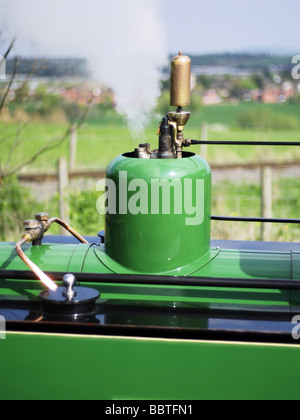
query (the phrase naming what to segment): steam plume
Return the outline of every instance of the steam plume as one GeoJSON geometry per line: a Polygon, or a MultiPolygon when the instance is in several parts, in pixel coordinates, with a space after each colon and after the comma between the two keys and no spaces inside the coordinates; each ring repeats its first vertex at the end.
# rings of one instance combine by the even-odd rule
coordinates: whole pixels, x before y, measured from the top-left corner
{"type": "Polygon", "coordinates": [[[147,114],[155,105],[159,92],[160,69],[166,64],[167,57],[164,28],[159,15],[161,0],[39,0],[5,0],[3,3],[11,33],[16,33],[19,39],[30,41],[36,55],[49,56],[78,56],[87,58],[90,62],[92,73],[97,80],[110,86],[114,91],[119,112],[126,115],[130,129],[136,133],[141,132],[147,120],[147,114]]]}

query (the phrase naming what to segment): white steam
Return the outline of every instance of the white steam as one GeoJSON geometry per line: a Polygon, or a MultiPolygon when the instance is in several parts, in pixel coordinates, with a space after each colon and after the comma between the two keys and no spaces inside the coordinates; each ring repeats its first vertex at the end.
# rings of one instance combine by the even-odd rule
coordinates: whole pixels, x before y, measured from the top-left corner
{"type": "Polygon", "coordinates": [[[160,18],[160,10],[161,0],[27,0],[8,0],[3,2],[11,33],[15,32],[19,40],[30,42],[36,55],[49,56],[77,56],[89,59],[93,76],[100,82],[106,84],[114,90],[118,112],[126,115],[129,127],[133,132],[138,133],[142,131],[147,119],[149,111],[154,107],[160,92],[159,82],[161,77],[161,68],[167,63],[166,38],[163,25],[160,18]]]}

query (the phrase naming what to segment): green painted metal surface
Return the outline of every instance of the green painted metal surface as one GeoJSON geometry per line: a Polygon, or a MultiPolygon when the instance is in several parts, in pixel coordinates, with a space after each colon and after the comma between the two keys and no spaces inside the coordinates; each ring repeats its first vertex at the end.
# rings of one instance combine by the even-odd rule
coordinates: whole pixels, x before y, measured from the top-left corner
{"type": "Polygon", "coordinates": [[[6,340],[0,341],[1,366],[0,385],[0,399],[59,399],[134,400],[201,400],[232,399],[236,400],[265,399],[273,400],[282,399],[298,399],[300,390],[299,378],[300,374],[299,358],[300,354],[300,347],[294,346],[253,344],[245,343],[207,342],[109,337],[93,337],[25,334],[9,333],[6,340]]]}
{"type": "Polygon", "coordinates": [[[200,259],[210,250],[211,184],[211,173],[209,165],[197,155],[178,160],[158,159],[138,159],[127,157],[122,155],[115,159],[109,166],[107,170],[107,179],[111,180],[116,186],[116,209],[110,210],[106,216],[106,252],[113,260],[130,269],[141,272],[160,273],[182,268],[200,259]],[[198,214],[190,212],[193,206],[201,210],[198,214]]]}
{"type": "MultiPolygon", "coordinates": [[[[22,247],[23,250],[28,257],[38,265],[43,270],[58,271],[60,270],[67,271],[71,259],[74,253],[80,249],[80,245],[51,244],[51,245],[46,244],[41,246],[32,246],[28,244],[22,247]]],[[[21,270],[28,270],[27,265],[21,260],[16,251],[14,243],[0,243],[0,270],[10,270],[8,269],[21,270]]]]}
{"type": "MultiPolygon", "coordinates": [[[[68,272],[70,263],[75,253],[78,254],[83,248],[79,245],[63,245],[57,244],[49,245],[38,246],[24,245],[22,248],[27,256],[44,271],[59,271],[68,272]]],[[[39,282],[35,281],[21,281],[17,279],[15,280],[0,280],[0,298],[3,299],[10,295],[14,295],[18,297],[23,296],[26,298],[37,295],[43,289],[43,285],[39,282]]],[[[15,244],[11,243],[0,243],[0,270],[29,270],[26,264],[19,257],[15,249],[15,244]]],[[[84,246],[84,252],[80,259],[82,265],[84,260],[84,256],[88,248],[84,246]]],[[[74,268],[81,267],[79,262],[79,265],[73,265],[74,268]]]]}
{"type": "MultiPolygon", "coordinates": [[[[264,307],[265,310],[290,311],[299,309],[299,292],[275,290],[258,290],[187,287],[125,285],[113,284],[93,284],[89,286],[99,289],[103,299],[170,301],[195,303],[204,308],[239,308],[247,306],[254,308],[264,307]]],[[[248,278],[284,279],[299,279],[300,254],[284,252],[265,252],[211,249],[208,254],[190,265],[177,271],[178,274],[189,276],[248,278]],[[292,265],[294,269],[292,274],[292,265]]],[[[111,273],[128,274],[137,272],[124,267],[107,256],[105,245],[43,245],[36,247],[26,246],[26,254],[45,271],[53,271],[97,273],[111,273]]],[[[0,280],[0,294],[2,298],[26,296],[36,296],[43,287],[39,281],[0,280]]],[[[0,262],[3,267],[15,270],[23,270],[28,268],[17,255],[13,244],[0,244],[0,262]]],[[[165,275],[176,274],[176,271],[164,273],[165,275]]]]}
{"type": "MultiPolygon", "coordinates": [[[[272,399],[298,399],[300,390],[298,360],[300,356],[300,346],[295,345],[230,342],[179,339],[173,340],[154,338],[88,335],[68,335],[16,332],[7,331],[5,340],[0,340],[0,399],[38,399],[161,400],[272,399]]],[[[101,302],[122,305],[155,305],[204,310],[256,311],[260,313],[283,313],[293,315],[300,307],[299,292],[276,290],[261,290],[236,288],[149,286],[91,283],[84,286],[95,288],[101,292],[101,302]]],[[[211,248],[208,253],[177,271],[189,277],[198,276],[238,278],[300,279],[300,253],[227,250],[211,248]]],[[[130,274],[137,272],[125,267],[108,256],[104,245],[58,245],[24,246],[26,254],[45,271],[112,273],[130,274]]],[[[0,300],[36,301],[43,287],[39,281],[24,281],[16,280],[0,280],[0,300]]],[[[174,328],[207,328],[205,320],[201,318],[151,317],[150,313],[145,318],[150,325],[165,326],[166,321],[174,328]]],[[[12,244],[0,244],[0,265],[2,269],[23,270],[27,268],[17,255],[12,244]]],[[[112,313],[105,321],[115,321],[112,313]]],[[[128,321],[124,316],[124,325],[128,321]]],[[[117,320],[122,321],[120,315],[117,320]]]]}

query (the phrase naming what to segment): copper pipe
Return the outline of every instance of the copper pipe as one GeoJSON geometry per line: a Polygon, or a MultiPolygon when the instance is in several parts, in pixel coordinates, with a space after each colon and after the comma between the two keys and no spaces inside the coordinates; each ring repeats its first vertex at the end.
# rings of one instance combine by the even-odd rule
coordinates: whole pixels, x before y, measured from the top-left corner
{"type": "Polygon", "coordinates": [[[77,232],[65,222],[62,220],[56,217],[54,217],[48,220],[49,227],[50,227],[52,223],[56,223],[63,227],[68,231],[82,243],[87,244],[88,244],[88,241],[87,241],[77,232]]]}
{"type": "MultiPolygon", "coordinates": [[[[28,242],[32,242],[33,240],[37,239],[35,230],[26,229],[29,231],[24,234],[20,241],[16,244],[15,248],[18,254],[25,264],[30,268],[46,287],[55,292],[58,288],[58,286],[35,264],[26,256],[22,249],[22,245],[28,242]],[[34,230],[34,234],[32,233],[34,230]]],[[[43,223],[44,228],[43,232],[47,231],[53,223],[57,223],[63,227],[68,231],[82,243],[87,244],[89,243],[77,232],[66,223],[62,220],[56,217],[47,220],[39,219],[41,223],[43,223]]]]}
{"type": "Polygon", "coordinates": [[[55,292],[58,288],[58,287],[43,271],[26,256],[21,247],[30,240],[30,235],[26,234],[25,234],[20,241],[16,244],[15,248],[18,254],[23,261],[36,275],[46,287],[55,292]]]}

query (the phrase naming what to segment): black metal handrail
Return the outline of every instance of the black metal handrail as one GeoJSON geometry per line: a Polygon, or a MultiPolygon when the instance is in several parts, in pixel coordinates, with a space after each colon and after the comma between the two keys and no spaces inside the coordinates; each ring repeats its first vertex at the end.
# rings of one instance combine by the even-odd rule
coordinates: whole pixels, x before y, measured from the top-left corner
{"type": "Polygon", "coordinates": [[[211,216],[211,220],[218,221],[224,221],[245,222],[267,223],[290,224],[300,224],[300,219],[285,219],[277,218],[249,217],[241,217],[221,216],[211,216]]]}
{"type": "Polygon", "coordinates": [[[191,140],[191,145],[202,145],[200,144],[209,145],[236,145],[255,146],[300,146],[300,142],[286,142],[258,141],[216,141],[196,140],[191,140]]]}
{"type": "MultiPolygon", "coordinates": [[[[276,289],[287,290],[300,290],[300,280],[280,279],[260,279],[238,278],[227,278],[195,277],[148,275],[107,274],[89,273],[73,273],[78,282],[97,283],[116,285],[125,285],[164,286],[171,286],[176,287],[180,286],[199,287],[226,288],[253,289],[265,289],[272,290],[276,289]]],[[[38,280],[34,273],[30,271],[14,270],[0,270],[0,279],[13,280],[38,280]]],[[[49,277],[55,281],[61,281],[66,272],[45,272],[49,277]]]]}
{"type": "MultiPolygon", "coordinates": [[[[200,144],[207,145],[250,145],[255,146],[253,145],[266,146],[300,146],[300,142],[282,142],[260,141],[213,141],[195,140],[191,140],[191,145],[202,145],[200,144]]],[[[223,221],[246,222],[272,223],[285,224],[300,224],[300,219],[287,219],[271,218],[255,217],[257,218],[249,217],[242,217],[220,216],[211,216],[211,220],[218,221],[223,221]]]]}

